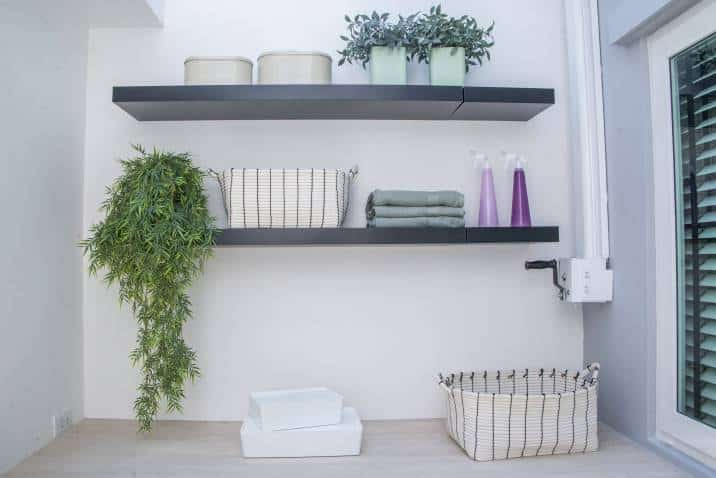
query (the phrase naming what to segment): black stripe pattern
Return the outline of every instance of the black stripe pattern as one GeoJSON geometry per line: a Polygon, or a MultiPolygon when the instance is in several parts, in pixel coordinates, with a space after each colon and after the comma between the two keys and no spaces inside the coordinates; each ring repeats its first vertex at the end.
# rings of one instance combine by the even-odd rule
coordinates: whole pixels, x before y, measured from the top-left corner
{"type": "Polygon", "coordinates": [[[355,173],[332,169],[285,169],[231,168],[220,173],[209,171],[217,180],[226,218],[226,227],[231,228],[333,228],[342,226],[346,218],[350,200],[350,187],[355,173]],[[240,193],[234,194],[234,188],[240,188],[240,193]],[[290,217],[295,213],[295,219],[290,217]]]}
{"type": "Polygon", "coordinates": [[[574,372],[543,369],[526,369],[522,372],[510,371],[486,372],[461,372],[440,377],[440,382],[448,392],[448,426],[453,439],[476,460],[491,460],[517,457],[587,452],[596,449],[596,401],[598,381],[591,370],[574,372]],[[475,383],[476,374],[478,378],[479,385],[475,383]]]}

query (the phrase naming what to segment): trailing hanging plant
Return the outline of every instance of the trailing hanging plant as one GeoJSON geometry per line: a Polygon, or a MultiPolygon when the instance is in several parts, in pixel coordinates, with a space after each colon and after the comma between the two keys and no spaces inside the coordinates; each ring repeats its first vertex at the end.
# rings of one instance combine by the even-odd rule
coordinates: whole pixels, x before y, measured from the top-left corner
{"type": "Polygon", "coordinates": [[[411,58],[417,56],[419,62],[429,63],[431,49],[439,47],[453,47],[452,54],[457,53],[457,48],[462,47],[465,51],[465,66],[466,72],[472,66],[483,63],[483,58],[490,59],[489,49],[495,44],[492,35],[494,27],[494,22],[487,28],[479,27],[475,18],[465,15],[458,18],[451,17],[442,11],[441,5],[430,7],[429,13],[420,16],[416,22],[413,32],[411,44],[411,58]]]}
{"type": "Polygon", "coordinates": [[[123,174],[107,190],[107,197],[102,206],[106,218],[91,227],[89,238],[81,243],[88,258],[90,274],[95,274],[101,269],[107,269],[103,280],[108,284],[117,284],[119,288],[119,301],[130,305],[138,323],[137,345],[130,355],[133,364],[140,366],[143,378],[134,407],[141,431],[149,431],[163,399],[169,411],[181,411],[185,380],[195,380],[200,373],[196,363],[196,353],[186,344],[182,335],[183,324],[191,317],[190,302],[187,291],[192,281],[200,272],[205,262],[211,255],[214,242],[214,218],[210,216],[203,187],[204,172],[193,166],[189,155],[154,151],[147,153],[141,146],[134,146],[139,157],[122,161],[123,174]]]}
{"type": "Polygon", "coordinates": [[[407,47],[411,42],[417,13],[404,18],[401,14],[396,24],[388,21],[389,13],[378,14],[375,10],[371,15],[359,14],[352,19],[349,15],[344,15],[347,23],[348,36],[342,34],[340,38],[347,43],[344,49],[337,52],[341,55],[338,65],[343,65],[346,61],[349,63],[360,62],[364,69],[369,61],[371,48],[383,46],[392,48],[407,47]]]}

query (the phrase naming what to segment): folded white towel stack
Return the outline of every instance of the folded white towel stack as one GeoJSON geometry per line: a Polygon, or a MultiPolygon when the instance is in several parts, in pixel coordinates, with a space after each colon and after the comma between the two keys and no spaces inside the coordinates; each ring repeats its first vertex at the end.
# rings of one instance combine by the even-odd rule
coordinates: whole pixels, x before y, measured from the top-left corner
{"type": "Polygon", "coordinates": [[[339,424],[343,407],[343,397],[337,393],[323,387],[302,389],[255,392],[250,394],[249,417],[265,431],[271,431],[339,424]]]}
{"type": "Polygon", "coordinates": [[[277,431],[266,431],[261,429],[251,420],[246,420],[241,429],[241,438],[244,457],[297,457],[320,456],[344,456],[360,454],[362,431],[362,425],[355,409],[347,407],[343,409],[342,420],[339,424],[325,426],[277,431]]]}
{"type": "Polygon", "coordinates": [[[343,397],[327,388],[314,388],[251,393],[248,417],[241,427],[242,448],[245,457],[287,457],[356,455],[360,453],[362,434],[362,425],[355,409],[343,407],[343,397]]]}

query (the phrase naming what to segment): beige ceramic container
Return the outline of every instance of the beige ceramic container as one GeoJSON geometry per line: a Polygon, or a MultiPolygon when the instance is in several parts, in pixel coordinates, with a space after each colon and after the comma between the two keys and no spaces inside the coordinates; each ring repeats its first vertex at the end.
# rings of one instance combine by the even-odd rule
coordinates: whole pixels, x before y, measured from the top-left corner
{"type": "Polygon", "coordinates": [[[265,52],[257,59],[258,76],[258,84],[331,84],[331,77],[332,59],[330,55],[320,52],[283,51],[265,52]]]}
{"type": "Polygon", "coordinates": [[[252,84],[252,78],[253,64],[251,60],[241,57],[188,57],[184,63],[184,84],[189,85],[243,84],[252,84]]]}

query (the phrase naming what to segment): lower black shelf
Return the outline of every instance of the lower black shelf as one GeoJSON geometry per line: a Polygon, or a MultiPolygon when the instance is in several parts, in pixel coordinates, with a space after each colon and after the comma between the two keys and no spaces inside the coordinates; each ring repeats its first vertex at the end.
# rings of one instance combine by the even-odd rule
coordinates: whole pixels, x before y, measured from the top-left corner
{"type": "Polygon", "coordinates": [[[544,226],[542,227],[499,227],[445,228],[379,228],[271,229],[267,228],[253,229],[223,229],[216,238],[216,245],[221,246],[264,245],[344,245],[389,244],[443,244],[559,242],[559,228],[555,226],[544,226]]]}

